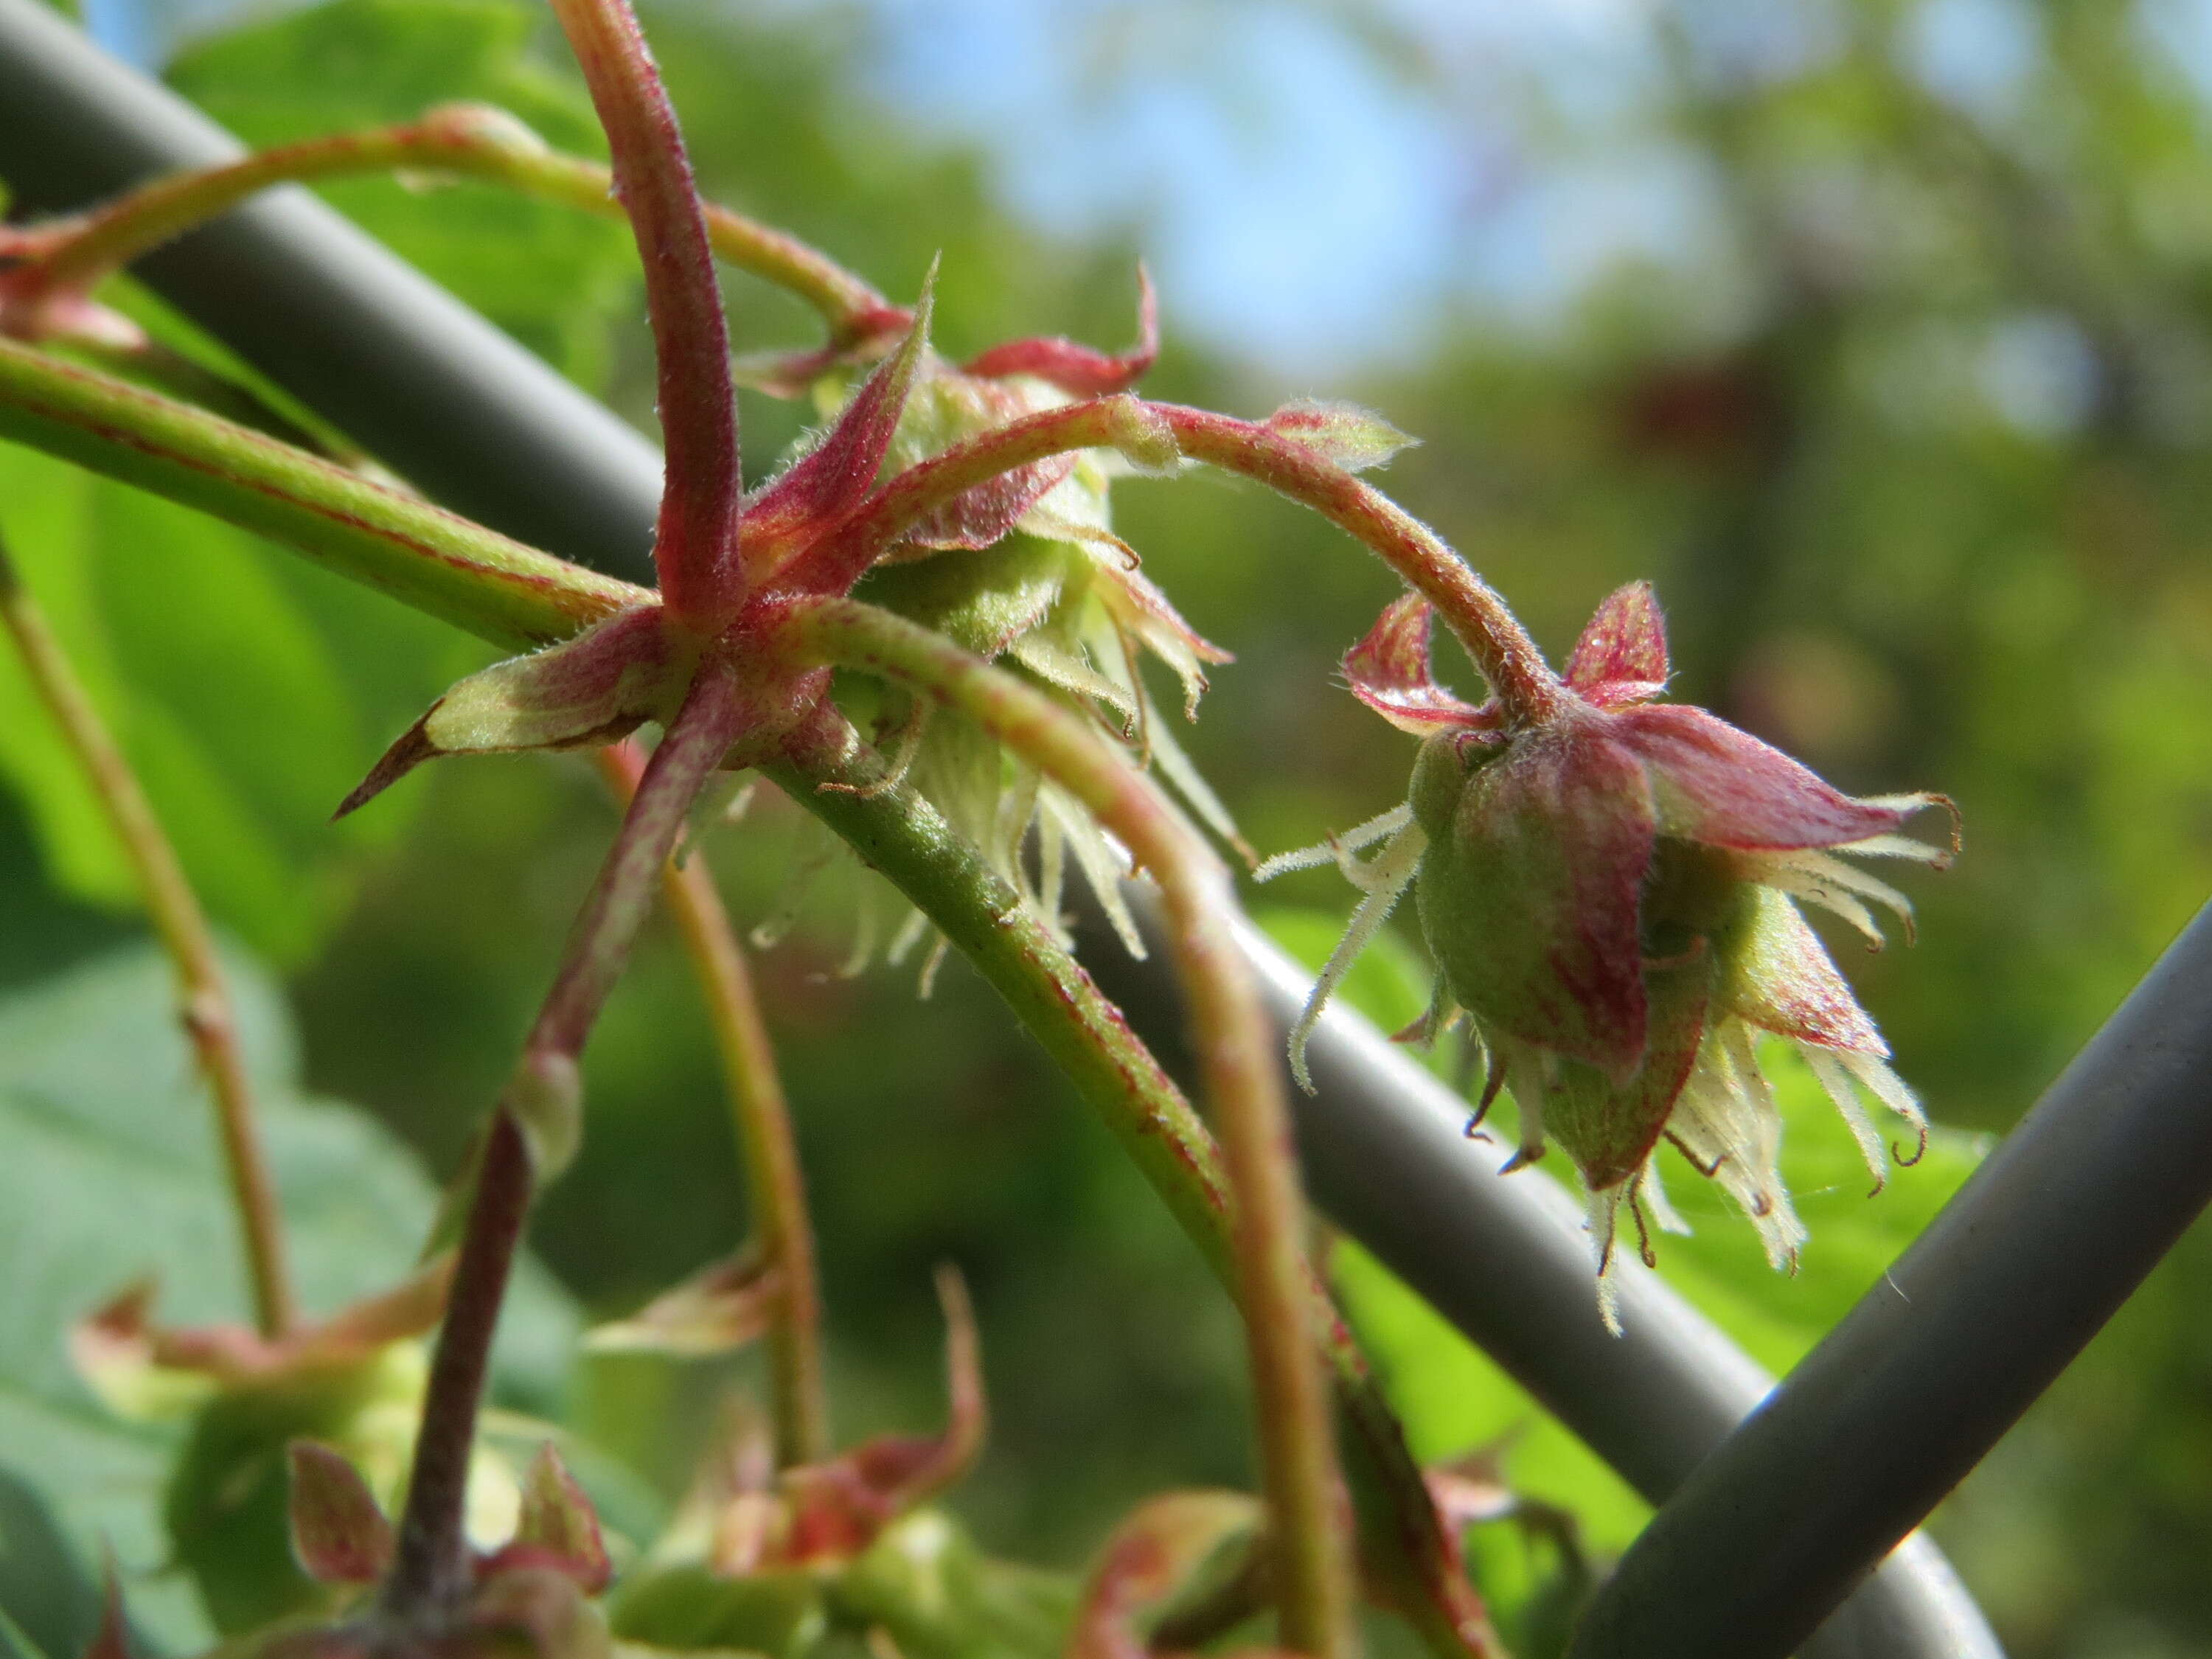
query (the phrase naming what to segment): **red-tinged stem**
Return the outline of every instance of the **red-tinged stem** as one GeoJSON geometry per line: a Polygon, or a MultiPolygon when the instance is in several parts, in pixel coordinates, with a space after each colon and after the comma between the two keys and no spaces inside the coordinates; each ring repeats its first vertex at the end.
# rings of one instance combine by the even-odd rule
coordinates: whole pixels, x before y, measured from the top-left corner
{"type": "Polygon", "coordinates": [[[472,1577],[465,1528],[466,1492],[477,1419],[487,1382],[492,1340],[534,1191],[535,1179],[528,1139],[515,1113],[503,1102],[495,1109],[477,1162],[471,1204],[431,1370],[392,1569],[381,1596],[386,1611],[412,1624],[432,1626],[465,1601],[472,1577]]]}
{"type": "Polygon", "coordinates": [[[433,1360],[392,1574],[384,1590],[384,1606],[396,1617],[433,1621],[458,1605],[470,1587],[470,1562],[464,1526],[468,1468],[496,1322],[537,1178],[531,1130],[553,1114],[572,1117],[581,1108],[575,1068],[586,1039],[619,974],[650,902],[656,876],[674,847],[693,799],[729,746],[745,714],[733,678],[726,669],[711,661],[702,666],[643,773],[617,836],[582,907],[554,981],[493,1115],[477,1175],[448,1308],[433,1360]]]}
{"type": "Polygon", "coordinates": [[[1351,1654],[1356,1643],[1352,1562],[1328,1392],[1316,1343],[1303,1239],[1305,1215],[1269,1024],[1224,919],[1232,907],[1226,872],[1144,775],[1072,712],[925,628],[855,601],[831,599],[794,612],[781,637],[786,647],[816,659],[893,679],[961,710],[1084,802],[1158,879],[1170,918],[1173,945],[1191,1001],[1190,1027],[1237,1211],[1231,1241],[1253,1375],[1265,1483],[1278,1550],[1281,1641],[1289,1648],[1324,1659],[1351,1654]]]}
{"type": "Polygon", "coordinates": [[[1172,460],[1171,440],[1164,426],[1136,398],[1121,395],[1076,403],[1027,416],[964,441],[901,472],[884,484],[835,535],[809,549],[775,575],[775,585],[814,593],[843,593],[906,530],[969,489],[1020,467],[1074,450],[1105,447],[1134,451],[1141,459],[1172,460]]]}
{"type": "Polygon", "coordinates": [[[224,418],[0,337],[0,439],[18,441],[254,532],[425,613],[455,624],[513,652],[562,640],[618,611],[653,602],[650,591],[574,566],[507,538],[403,490],[386,487],[224,418]]]}
{"type": "Polygon", "coordinates": [[[1538,723],[1555,714],[1571,696],[1499,595],[1480,579],[1446,543],[1379,491],[1303,445],[1262,425],[1185,406],[1148,403],[1146,408],[1166,421],[1182,454],[1250,477],[1313,508],[1370,548],[1430,601],[1464,645],[1514,722],[1538,723]]]}
{"type": "Polygon", "coordinates": [[[646,295],[655,343],[665,470],[655,551],[661,591],[672,615],[704,631],[730,619],[744,597],[745,577],[736,554],[736,528],[742,489],[736,407],[729,371],[726,327],[700,203],[676,118],[634,14],[624,0],[552,0],[585,76],[611,146],[616,188],[631,222],[644,267],[646,295]]]}
{"type": "MultiPolygon", "coordinates": [[[[769,1036],[743,949],[703,858],[665,864],[661,878],[663,898],[682,935],[707,1006],[729,1092],[748,1185],[751,1221],[779,1280],[775,1320],[769,1335],[772,1406],[780,1465],[789,1467],[821,1462],[833,1453],[820,1340],[820,1302],[814,1242],[793,1122],[769,1036]]],[[[596,762],[620,799],[632,799],[645,763],[635,746],[626,742],[597,750],[596,762]]]]}
{"type": "Polygon", "coordinates": [[[28,678],[74,754],[139,881],[150,918],[170,959],[176,980],[180,1018],[209,1087],[241,1235],[259,1332],[272,1341],[288,1335],[297,1323],[297,1306],[288,1270],[281,1212],[257,1129],[252,1094],[237,1038],[234,1010],[207,921],[168,838],[44,615],[0,544],[0,617],[12,635],[28,678]]]}
{"type": "MultiPolygon", "coordinates": [[[[263,151],[221,167],[169,175],[70,218],[26,228],[0,226],[0,256],[39,266],[33,281],[20,283],[16,296],[33,309],[40,295],[88,291],[98,280],[174,236],[219,215],[272,185],[406,170],[469,178],[506,186],[589,213],[621,216],[608,167],[548,149],[501,111],[478,106],[442,106],[409,124],[309,139],[263,151]]],[[[704,211],[709,243],[719,259],[787,289],[817,310],[839,343],[891,331],[902,314],[867,282],[793,236],[725,208],[707,204],[704,211]]]]}

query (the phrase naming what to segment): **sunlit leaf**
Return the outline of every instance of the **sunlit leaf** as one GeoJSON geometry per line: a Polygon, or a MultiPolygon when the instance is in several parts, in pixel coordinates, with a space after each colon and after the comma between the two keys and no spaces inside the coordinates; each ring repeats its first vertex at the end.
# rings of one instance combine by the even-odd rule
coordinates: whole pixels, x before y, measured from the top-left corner
{"type": "MultiPolygon", "coordinates": [[[[579,82],[531,50],[537,15],[509,0],[337,0],[223,36],[188,51],[171,67],[171,82],[251,144],[270,144],[356,127],[411,119],[441,101],[476,100],[508,109],[556,148],[594,155],[604,151],[579,82]]],[[[331,184],[327,198],[377,237],[580,381],[596,388],[606,371],[610,324],[633,301],[635,260],[622,225],[480,185],[442,184],[427,190],[378,179],[331,184]]]]}

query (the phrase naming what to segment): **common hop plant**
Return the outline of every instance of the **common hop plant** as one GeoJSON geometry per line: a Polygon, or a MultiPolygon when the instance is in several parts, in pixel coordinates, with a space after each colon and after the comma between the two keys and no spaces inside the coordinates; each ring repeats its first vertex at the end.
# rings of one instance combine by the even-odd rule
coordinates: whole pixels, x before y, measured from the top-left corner
{"type": "Polygon", "coordinates": [[[1436,683],[1431,664],[1431,605],[1416,593],[1398,599],[1342,661],[1352,694],[1397,728],[1422,738],[1406,803],[1341,839],[1271,860],[1262,876],[1333,860],[1366,893],[1292,1036],[1293,1066],[1307,1086],[1304,1047],[1326,1000],[1409,886],[1437,974],[1431,1007],[1405,1036],[1425,1040],[1465,1019],[1487,1061],[1471,1133],[1510,1081],[1522,1127],[1509,1170],[1535,1161],[1555,1139],[1573,1160],[1587,1195],[1604,1317],[1618,1330],[1612,1273],[1620,1209],[1629,1208],[1645,1261],[1653,1259],[1647,1222],[1686,1231],[1662,1188],[1656,1157],[1668,1140],[1750,1215],[1772,1266],[1793,1270],[1806,1237],[1778,1168],[1781,1121],[1759,1054],[1761,1038],[1778,1038],[1798,1051],[1843,1116],[1881,1189],[1887,1154],[1861,1093],[1905,1119],[1924,1149],[1928,1122],[1918,1101],[1888,1065],[1889,1049],[1798,907],[1805,901],[1841,917],[1881,949],[1880,905],[1911,928],[1911,902],[1894,888],[1837,854],[1948,864],[1958,845],[1936,846],[1895,832],[1917,811],[1952,803],[1931,793],[1851,799],[1782,752],[1698,708],[1656,703],[1670,674],[1662,617],[1650,586],[1638,581],[1610,595],[1577,641],[1557,696],[1533,718],[1495,699],[1471,705],[1436,683]],[[1382,850],[1364,864],[1353,850],[1379,840],[1382,850]]]}
{"type": "Polygon", "coordinates": [[[1187,714],[1224,652],[1193,631],[1110,527],[1109,487],[1121,473],[1216,467],[1311,507],[1410,587],[1343,662],[1354,694],[1421,743],[1406,803],[1335,843],[1272,861],[1273,870],[1334,860],[1366,892],[1292,1039],[1293,1070],[1326,997],[1409,886],[1438,972],[1434,1004],[1411,1036],[1468,1023],[1489,1066],[1475,1121],[1510,1084],[1523,1126],[1516,1166],[1559,1140],[1583,1177],[1607,1321],[1619,1212],[1672,1225],[1653,1158],[1669,1139],[1750,1212],[1778,1267],[1804,1241],[1776,1167],[1778,1121],[1758,1045],[1793,1043],[1835,1099],[1881,1182],[1885,1154],[1861,1096],[1926,1129],[1878,1034],[1797,908],[1810,901],[1881,941],[1875,907],[1911,921],[1906,899],[1840,855],[1948,860],[1897,831],[1936,795],[1855,799],[1702,709],[1662,704],[1668,653],[1650,589],[1614,593],[1556,674],[1499,597],[1441,539],[1362,478],[1408,441],[1378,416],[1340,403],[1296,402],[1257,422],[1136,396],[1158,343],[1149,284],[1129,351],[1022,338],[954,362],[931,345],[931,285],[906,307],[789,236],[701,200],[667,95],[627,0],[551,0],[607,137],[611,167],[553,154],[497,112],[452,106],[399,126],[319,138],[157,181],[64,222],[0,230],[0,433],[226,517],[502,647],[511,654],[450,687],[374,766],[341,814],[443,755],[593,749],[625,812],[416,1276],[335,1316],[302,1320],[210,934],[157,824],[33,605],[0,556],[0,617],[127,848],[174,962],[185,1022],[215,1105],[256,1305],[256,1328],[158,1327],[143,1291],[118,1297],[77,1332],[80,1367],[118,1413],[189,1417],[165,1518],[228,1652],[272,1659],[751,1652],[805,1659],[888,1647],[922,1658],[1054,1651],[1085,1659],[1197,1650],[1272,1602],[1273,1651],[1357,1659],[1361,1599],[1402,1616],[1437,1659],[1492,1659],[1497,1638],[1460,1551],[1460,1528],[1515,1507],[1480,1472],[1425,1475],[1314,1267],[1270,1022],[1236,940],[1230,875],[1195,823],[1241,850],[1227,814],[1176,747],[1140,673],[1149,654],[1178,678],[1187,714]],[[1260,1494],[1171,1493],[1117,1531],[1080,1595],[969,1550],[931,1501],[973,1462],[986,1416],[972,1322],[950,1279],[947,1427],[838,1447],[830,1431],[805,1184],[765,1024],[709,872],[672,857],[716,773],[754,769],[880,872],[1000,989],[1112,1127],[1236,1295],[1250,1364],[1260,1494]],[[186,402],[207,387],[93,296],[106,274],[272,183],[398,170],[474,178],[629,221],[643,267],[665,461],[650,589],[592,574],[471,524],[290,437],[244,387],[246,425],[186,402]],[[504,1486],[516,1516],[488,1551],[476,1505],[492,1341],[534,1199],[576,1146],[584,1047],[653,903],[672,911],[714,1013],[758,1237],[599,1340],[684,1355],[764,1337],[773,1431],[709,1452],[696,1499],[663,1538],[629,1555],[550,1452],[504,1486]],[[1202,1120],[1068,953],[1059,899],[1072,862],[1136,949],[1119,881],[1146,873],[1187,1001],[1202,1120]],[[732,362],[716,261],[775,281],[823,313],[822,348],[732,362]],[[757,488],[746,489],[733,380],[815,401],[823,425],[757,488]],[[1457,635],[1494,694],[1475,706],[1435,684],[1428,650],[1433,618],[1457,635]]]}

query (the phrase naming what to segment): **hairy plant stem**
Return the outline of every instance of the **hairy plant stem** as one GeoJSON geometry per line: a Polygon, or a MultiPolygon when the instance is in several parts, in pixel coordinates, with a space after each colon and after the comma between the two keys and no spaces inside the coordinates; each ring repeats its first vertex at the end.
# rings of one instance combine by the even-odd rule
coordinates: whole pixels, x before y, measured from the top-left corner
{"type": "Polygon", "coordinates": [[[793,613],[782,644],[816,660],[883,676],[958,708],[1079,798],[1126,843],[1160,884],[1170,918],[1172,944],[1190,1000],[1190,1030],[1230,1176],[1237,1217],[1231,1235],[1253,1376],[1264,1475],[1277,1553],[1282,1642],[1291,1650],[1328,1659],[1350,1654],[1356,1644],[1352,1563],[1328,1395],[1313,1337],[1303,1236],[1305,1215],[1269,1025],[1222,917],[1232,908],[1226,872],[1150,782],[1075,714],[930,630],[854,600],[825,600],[793,613]]]}
{"type": "MultiPolygon", "coordinates": [[[[1225,1288],[1243,1295],[1230,1243],[1231,1203],[1217,1146],[1188,1100],[1082,967],[1008,883],[921,796],[887,778],[885,763],[846,724],[823,726],[762,771],[915,903],[1001,997],[1122,1148],[1225,1288]]],[[[1388,1402],[1317,1276],[1308,1276],[1308,1318],[1328,1369],[1344,1430],[1347,1477],[1358,1510],[1365,1569],[1441,1654],[1502,1655],[1481,1603],[1449,1552],[1433,1504],[1388,1402]]]]}
{"type": "MultiPolygon", "coordinates": [[[[724,1072],[747,1182],[750,1219],[778,1281],[775,1320],[768,1336],[772,1408],[779,1464],[787,1467],[822,1462],[833,1453],[820,1339],[820,1301],[813,1236],[793,1123],[770,1038],[742,947],[703,857],[668,861],[662,872],[662,897],[681,934],[704,1000],[724,1072]]],[[[620,800],[632,799],[644,763],[635,747],[625,742],[596,750],[594,759],[620,800]]]]}
{"type": "MultiPolygon", "coordinates": [[[[27,228],[0,227],[0,256],[37,264],[37,293],[84,293],[104,276],[152,249],[274,185],[405,171],[441,173],[494,184],[602,216],[622,215],[611,171],[599,163],[546,149],[501,112],[477,106],[447,106],[410,123],[314,138],[258,152],[223,166],[164,177],[69,219],[27,228]]],[[[893,326],[896,309],[868,283],[798,239],[729,210],[705,204],[708,240],[719,259],[789,291],[818,312],[841,344],[893,326]]]]}
{"type": "Polygon", "coordinates": [[[204,914],[159,820],[37,603],[0,544],[0,611],[28,678],[80,766],[137,876],[148,911],[175,974],[181,1024],[193,1048],[209,1090],[240,1233],[258,1330],[265,1339],[280,1340],[295,1329],[299,1312],[288,1268],[281,1212],[255,1122],[254,1098],[238,1041],[234,1009],[204,914]]]}
{"type": "Polygon", "coordinates": [[[276,540],[337,572],[513,651],[564,639],[619,611],[654,602],[652,591],[586,570],[524,545],[401,490],[389,488],[204,410],[0,337],[0,438],[17,441],[276,540]]]}
{"type": "Polygon", "coordinates": [[[732,675],[711,659],[695,675],[682,706],[645,768],[617,835],[580,912],[554,979],[493,1115],[476,1175],[451,1297],[434,1356],[392,1573],[384,1590],[384,1607],[397,1619],[433,1620],[458,1607],[471,1588],[471,1565],[464,1522],[468,1468],[493,1337],[524,1221],[548,1149],[572,1141],[580,1104],[578,1058],[650,906],[653,885],[682,830],[689,807],[746,717],[732,675]]]}
{"type": "Polygon", "coordinates": [[[624,0],[552,0],[552,8],[569,40],[610,142],[616,191],[629,218],[644,269],[647,305],[654,339],[665,471],[653,554],[663,599],[673,614],[705,630],[728,619],[738,608],[748,584],[735,544],[742,493],[737,410],[730,373],[726,326],[700,204],[677,121],[634,14],[624,0]]]}
{"type": "Polygon", "coordinates": [[[1370,548],[1431,603],[1466,648],[1515,723],[1538,723],[1558,714],[1573,698],[1503,599],[1441,538],[1380,492],[1316,452],[1263,425],[1185,406],[1147,403],[1146,409],[1166,422],[1184,456],[1249,477],[1316,511],[1370,548]]]}

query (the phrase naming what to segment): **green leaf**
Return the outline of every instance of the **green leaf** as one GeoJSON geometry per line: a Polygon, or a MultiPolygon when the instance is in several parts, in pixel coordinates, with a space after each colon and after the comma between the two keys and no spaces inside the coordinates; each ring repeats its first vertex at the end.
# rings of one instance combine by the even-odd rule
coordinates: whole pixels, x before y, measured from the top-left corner
{"type": "MultiPolygon", "coordinates": [[[[605,148],[579,80],[536,58],[529,48],[539,20],[534,9],[507,0],[338,0],[188,49],[170,69],[171,82],[252,146],[415,118],[435,103],[461,100],[485,101],[510,110],[558,149],[602,155],[605,148]]],[[[483,185],[457,183],[410,189],[404,181],[345,180],[325,187],[326,198],[399,253],[580,382],[596,390],[605,375],[611,325],[631,307],[637,270],[625,227],[483,185]]]]}
{"type": "MultiPolygon", "coordinates": [[[[109,1416],[72,1372],[64,1346],[71,1324],[134,1279],[158,1273],[166,1322],[240,1321],[249,1304],[209,1114],[174,1017],[167,964],[153,949],[138,945],[0,1002],[0,1256],[9,1267],[0,1284],[0,1601],[50,1654],[80,1652],[92,1629],[101,1549],[114,1549],[133,1622],[160,1645],[179,1651],[204,1645],[210,1632],[188,1580],[161,1570],[173,1553],[161,1524],[162,1487],[182,1431],[122,1423],[109,1416]]],[[[391,1284],[412,1265],[436,1203],[434,1188],[409,1153],[359,1112],[301,1093],[294,1041],[275,987],[248,963],[232,963],[241,1023],[302,1299],[312,1316],[391,1284]]],[[[525,1263],[501,1325],[498,1390],[518,1406],[543,1411],[557,1397],[580,1325],[576,1310],[541,1268],[525,1263]]]]}
{"type": "MultiPolygon", "coordinates": [[[[11,553],[142,781],[194,884],[214,915],[263,953],[286,961],[305,955],[338,913],[361,855],[404,826],[404,807],[332,829],[329,814],[386,742],[481,651],[448,629],[212,520],[25,450],[0,446],[0,491],[11,553]]],[[[105,905],[136,908],[136,882],[77,768],[8,651],[0,650],[0,776],[24,798],[51,879],[70,894],[105,905]]]]}
{"type": "Polygon", "coordinates": [[[1516,1436],[1505,1464],[1515,1490],[1565,1507],[1577,1514],[1590,1542],[1601,1549],[1620,1549],[1640,1530],[1651,1510],[1616,1474],[1416,1294],[1358,1246],[1340,1240],[1334,1255],[1334,1278],[1363,1345],[1379,1367],[1418,1462],[1433,1465],[1508,1435],[1516,1436]]]}

